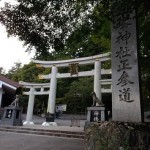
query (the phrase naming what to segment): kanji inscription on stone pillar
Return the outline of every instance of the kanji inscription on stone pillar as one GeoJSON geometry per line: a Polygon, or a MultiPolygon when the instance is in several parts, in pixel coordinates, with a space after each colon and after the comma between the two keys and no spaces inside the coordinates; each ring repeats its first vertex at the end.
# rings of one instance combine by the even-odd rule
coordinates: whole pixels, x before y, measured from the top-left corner
{"type": "Polygon", "coordinates": [[[114,14],[113,18],[112,29],[111,39],[112,41],[112,118],[114,121],[133,122],[142,122],[141,103],[140,95],[139,78],[138,63],[137,42],[136,17],[135,11],[132,9],[133,10],[128,9],[124,9],[121,13],[114,14]]]}

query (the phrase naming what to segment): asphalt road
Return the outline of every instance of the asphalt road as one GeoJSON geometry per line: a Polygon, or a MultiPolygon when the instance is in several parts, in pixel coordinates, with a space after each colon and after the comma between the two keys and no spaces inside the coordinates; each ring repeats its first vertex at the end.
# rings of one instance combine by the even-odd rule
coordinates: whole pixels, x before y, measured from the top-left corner
{"type": "Polygon", "coordinates": [[[0,132],[0,150],[84,150],[84,140],[76,139],[57,137],[40,136],[36,135],[31,135],[16,133],[0,132]]]}

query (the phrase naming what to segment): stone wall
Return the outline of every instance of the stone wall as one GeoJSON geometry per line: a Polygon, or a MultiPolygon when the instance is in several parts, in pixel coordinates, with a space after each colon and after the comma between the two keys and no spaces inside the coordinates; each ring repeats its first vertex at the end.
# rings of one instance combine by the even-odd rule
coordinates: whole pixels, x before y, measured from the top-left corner
{"type": "Polygon", "coordinates": [[[150,124],[148,123],[130,123],[112,122],[101,122],[97,123],[91,123],[86,126],[85,127],[85,137],[86,143],[85,150],[150,150],[150,124]]]}

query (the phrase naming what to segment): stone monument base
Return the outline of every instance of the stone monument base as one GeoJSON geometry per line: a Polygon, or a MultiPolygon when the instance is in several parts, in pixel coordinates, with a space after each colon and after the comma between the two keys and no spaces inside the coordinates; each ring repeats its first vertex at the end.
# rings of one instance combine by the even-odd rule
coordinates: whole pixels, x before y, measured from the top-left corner
{"type": "Polygon", "coordinates": [[[55,115],[50,113],[48,113],[46,117],[46,121],[41,125],[44,126],[57,126],[57,123],[53,121],[55,120],[55,115]]]}
{"type": "Polygon", "coordinates": [[[53,122],[45,122],[41,125],[44,126],[57,126],[57,123],[53,122]]]}
{"type": "Polygon", "coordinates": [[[87,110],[88,110],[87,119],[88,122],[93,122],[104,121],[108,120],[108,113],[106,108],[104,107],[106,106],[96,106],[94,107],[88,107],[87,110]]]}
{"type": "Polygon", "coordinates": [[[55,118],[55,115],[53,114],[48,113],[46,117],[46,122],[54,122],[55,118]]]}
{"type": "Polygon", "coordinates": [[[31,122],[26,121],[22,123],[24,124],[22,125],[34,125],[34,122],[30,121],[31,122]]]}
{"type": "Polygon", "coordinates": [[[90,123],[88,126],[85,127],[85,145],[84,150],[90,150],[88,149],[92,147],[92,150],[150,150],[150,123],[140,123],[134,122],[136,123],[126,122],[117,122],[111,121],[107,122],[90,123]]]}
{"type": "Polygon", "coordinates": [[[18,126],[22,126],[22,118],[21,120],[22,109],[20,107],[16,106],[7,106],[9,107],[5,107],[4,110],[3,116],[0,123],[1,125],[5,125],[18,126]]]}

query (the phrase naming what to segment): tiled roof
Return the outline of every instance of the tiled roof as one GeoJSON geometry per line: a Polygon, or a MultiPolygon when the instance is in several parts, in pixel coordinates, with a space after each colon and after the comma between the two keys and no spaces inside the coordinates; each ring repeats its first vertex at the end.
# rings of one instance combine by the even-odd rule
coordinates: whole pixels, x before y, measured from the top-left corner
{"type": "Polygon", "coordinates": [[[11,80],[3,75],[0,75],[0,81],[1,81],[10,85],[17,88],[21,87],[21,85],[19,83],[12,80],[11,80]]]}

